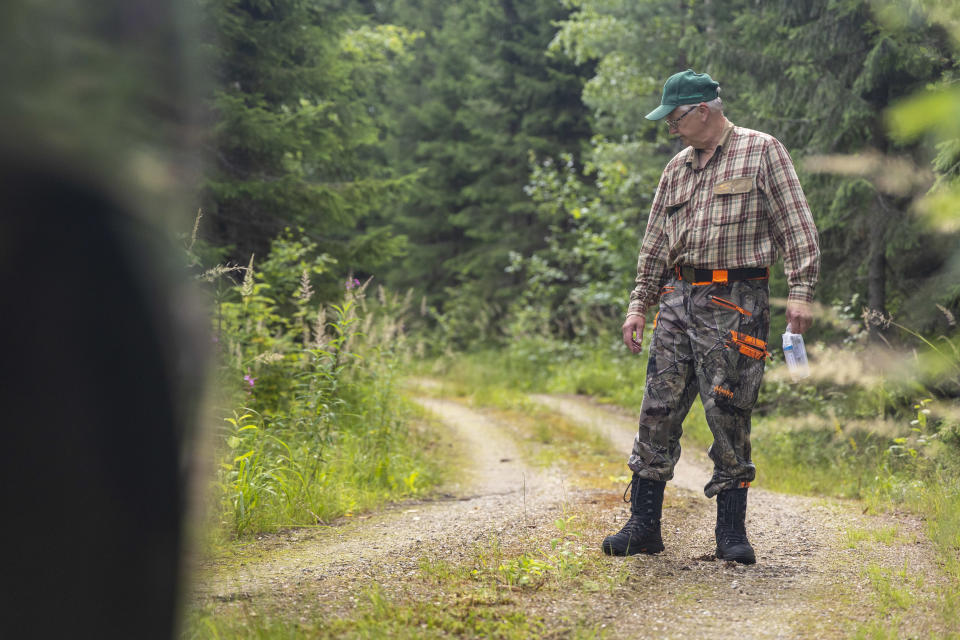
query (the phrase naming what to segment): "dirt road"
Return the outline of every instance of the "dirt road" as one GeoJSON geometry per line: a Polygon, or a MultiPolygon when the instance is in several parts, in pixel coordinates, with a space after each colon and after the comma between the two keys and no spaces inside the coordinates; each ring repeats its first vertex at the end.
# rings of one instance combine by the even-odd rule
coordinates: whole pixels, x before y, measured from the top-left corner
{"type": "Polygon", "coordinates": [[[238,564],[222,563],[200,567],[195,593],[199,601],[260,601],[273,608],[280,601],[295,601],[319,588],[330,593],[367,576],[402,576],[417,569],[423,552],[460,553],[493,534],[503,534],[508,527],[522,527],[557,511],[564,497],[563,478],[533,469],[524,463],[516,445],[500,425],[477,412],[445,399],[421,398],[417,402],[436,415],[452,430],[463,451],[463,469],[454,474],[455,480],[436,501],[410,501],[379,514],[315,531],[299,531],[275,537],[264,536],[265,544],[254,545],[250,558],[238,564]]]}
{"type": "MultiPolygon", "coordinates": [[[[715,504],[701,493],[710,472],[705,455],[688,447],[667,490],[663,516],[665,551],[655,556],[607,558],[598,549],[603,536],[621,527],[628,509],[619,498],[622,486],[603,491],[572,488],[577,479],[525,461],[514,429],[503,421],[448,399],[420,397],[417,401],[442,421],[463,446],[464,458],[455,484],[436,500],[408,503],[366,519],[310,533],[289,533],[264,540],[235,562],[209,563],[201,571],[193,602],[212,609],[231,607],[304,621],[321,617],[356,615],[359,589],[373,586],[394,603],[416,601],[418,628],[444,635],[487,635],[477,627],[459,626],[462,618],[490,610],[500,617],[517,610],[537,624],[531,635],[684,638],[839,638],[878,629],[917,638],[945,631],[930,604],[944,587],[920,522],[903,514],[867,517],[858,503],[789,496],[751,488],[747,527],[759,561],[750,568],[712,559],[715,504]],[[460,612],[457,624],[434,628],[434,619],[422,611],[433,607],[460,612]],[[499,600],[475,595],[492,584],[499,600]]],[[[625,460],[634,432],[634,418],[576,397],[534,396],[532,400],[606,437],[611,461],[625,460]]]]}
{"type": "MultiPolygon", "coordinates": [[[[747,530],[757,554],[757,565],[751,567],[706,560],[712,554],[716,501],[706,499],[701,491],[710,476],[711,465],[704,452],[687,448],[676,468],[674,480],[668,484],[663,521],[666,550],[654,559],[642,561],[651,580],[647,602],[639,607],[632,603],[610,602],[624,615],[647,621],[658,636],[684,638],[811,638],[846,637],[852,628],[869,621],[875,610],[870,573],[888,575],[908,567],[914,574],[933,577],[927,588],[935,592],[937,571],[933,550],[924,536],[920,522],[903,514],[866,517],[857,503],[784,495],[756,488],[750,489],[747,530]],[[862,532],[897,531],[890,545],[851,545],[862,532]],[[659,606],[663,593],[673,597],[669,607],[659,606]]],[[[533,396],[536,401],[603,433],[626,459],[636,428],[634,419],[614,409],[602,407],[579,397],[533,396]]],[[[916,616],[916,625],[925,626],[922,613],[916,616]]],[[[924,635],[915,627],[912,638],[924,635]]]]}

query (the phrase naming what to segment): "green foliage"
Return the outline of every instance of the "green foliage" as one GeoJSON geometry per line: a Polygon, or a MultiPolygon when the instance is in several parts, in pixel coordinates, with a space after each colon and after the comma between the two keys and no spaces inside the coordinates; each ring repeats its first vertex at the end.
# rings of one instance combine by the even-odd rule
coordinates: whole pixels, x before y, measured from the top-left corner
{"type": "Polygon", "coordinates": [[[402,63],[407,48],[417,35],[394,25],[368,26],[344,3],[327,0],[282,0],[253,4],[235,0],[205,0],[207,59],[216,84],[208,103],[211,123],[205,142],[210,164],[203,187],[204,210],[210,218],[203,235],[222,245],[232,245],[235,260],[253,253],[265,255],[268,241],[288,225],[301,226],[323,254],[341,265],[340,270],[369,270],[400,253],[403,241],[368,219],[387,202],[401,196],[409,180],[391,171],[381,157],[382,109],[377,109],[379,85],[402,63]]]}
{"type": "MultiPolygon", "coordinates": [[[[563,585],[581,574],[586,566],[585,549],[581,539],[581,535],[575,526],[576,515],[556,519],[554,524],[560,535],[550,540],[549,550],[540,550],[536,553],[522,553],[498,564],[494,575],[497,580],[508,586],[535,589],[541,588],[550,579],[555,580],[558,585],[563,585]]],[[[475,579],[483,579],[487,575],[476,568],[472,573],[475,579]]]]}
{"type": "Polygon", "coordinates": [[[220,379],[233,401],[243,406],[226,419],[221,433],[223,448],[217,485],[220,524],[235,537],[285,526],[323,523],[388,500],[416,494],[438,480],[438,462],[430,459],[425,435],[411,428],[413,413],[396,389],[397,370],[409,349],[399,321],[409,303],[381,291],[376,309],[367,304],[364,285],[355,280],[348,281],[339,304],[315,304],[311,276],[327,274],[325,257],[310,240],[287,234],[277,240],[261,271],[256,271],[253,260],[244,270],[244,280],[219,294],[217,311],[212,320],[221,358],[220,379]]]}
{"type": "Polygon", "coordinates": [[[412,62],[392,78],[387,87],[388,107],[396,120],[389,139],[391,165],[420,175],[412,197],[387,213],[391,223],[410,239],[409,254],[385,276],[395,286],[415,286],[427,293],[430,305],[453,317],[443,327],[458,348],[498,336],[497,328],[478,319],[497,320],[524,285],[515,274],[505,272],[511,251],[525,254],[542,245],[546,226],[536,217],[534,204],[524,195],[529,152],[548,157],[575,151],[589,135],[585,111],[579,99],[583,74],[564,58],[543,55],[553,33],[553,22],[567,13],[552,0],[453,2],[394,0],[384,18],[424,33],[412,48],[412,62]]]}
{"type": "MultiPolygon", "coordinates": [[[[953,237],[960,229],[960,218],[957,214],[957,206],[960,201],[960,129],[956,115],[960,107],[960,90],[956,85],[957,76],[955,70],[941,82],[900,102],[888,111],[888,124],[895,139],[906,142],[923,139],[936,150],[932,164],[936,178],[931,188],[915,203],[915,209],[935,232],[953,237]]],[[[925,282],[919,294],[938,300],[953,326],[953,315],[960,312],[960,257],[955,252],[943,272],[925,282]]],[[[954,29],[960,23],[953,22],[954,29]]]]}
{"type": "Polygon", "coordinates": [[[550,157],[540,162],[532,157],[530,181],[525,190],[537,206],[537,215],[547,226],[546,246],[527,257],[513,251],[507,272],[523,274],[525,282],[524,289],[509,307],[508,335],[513,339],[538,335],[546,330],[554,337],[584,336],[606,318],[616,315],[622,307],[623,292],[629,289],[630,271],[628,265],[636,259],[636,246],[626,213],[636,209],[630,206],[630,198],[622,195],[622,177],[627,172],[622,162],[600,168],[592,165],[588,169],[596,174],[596,183],[593,187],[582,180],[570,154],[563,154],[556,165],[550,157]]]}
{"type": "Polygon", "coordinates": [[[879,602],[880,613],[885,616],[893,610],[907,610],[913,603],[915,599],[906,583],[904,572],[892,572],[871,564],[867,569],[868,576],[879,602]]]}

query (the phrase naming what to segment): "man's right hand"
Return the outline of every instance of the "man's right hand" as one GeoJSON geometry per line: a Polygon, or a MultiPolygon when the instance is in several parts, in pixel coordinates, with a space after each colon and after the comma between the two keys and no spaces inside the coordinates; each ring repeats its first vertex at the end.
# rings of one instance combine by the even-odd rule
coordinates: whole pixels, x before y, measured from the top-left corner
{"type": "Polygon", "coordinates": [[[641,352],[642,348],[642,342],[645,325],[645,315],[635,315],[627,317],[622,327],[623,341],[633,354],[637,354],[641,352]]]}

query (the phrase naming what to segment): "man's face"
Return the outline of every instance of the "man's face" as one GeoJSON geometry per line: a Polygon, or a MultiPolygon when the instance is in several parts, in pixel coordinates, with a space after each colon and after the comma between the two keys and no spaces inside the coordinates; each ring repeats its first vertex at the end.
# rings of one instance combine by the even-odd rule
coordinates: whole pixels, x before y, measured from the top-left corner
{"type": "Polygon", "coordinates": [[[682,105],[677,107],[666,117],[665,122],[668,127],[670,134],[680,138],[684,145],[689,145],[693,143],[689,135],[697,133],[699,124],[699,114],[693,112],[698,111],[700,105],[682,105]]]}

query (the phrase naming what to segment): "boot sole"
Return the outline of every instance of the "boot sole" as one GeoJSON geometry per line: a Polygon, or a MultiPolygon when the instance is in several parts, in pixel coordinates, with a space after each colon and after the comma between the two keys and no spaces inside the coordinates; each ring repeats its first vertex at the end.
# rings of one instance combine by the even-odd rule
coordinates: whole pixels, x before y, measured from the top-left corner
{"type": "Polygon", "coordinates": [[[649,544],[640,546],[636,549],[630,548],[624,551],[613,549],[605,545],[602,545],[602,550],[606,555],[619,556],[628,556],[641,554],[652,555],[662,552],[665,548],[662,544],[649,544]]]}

